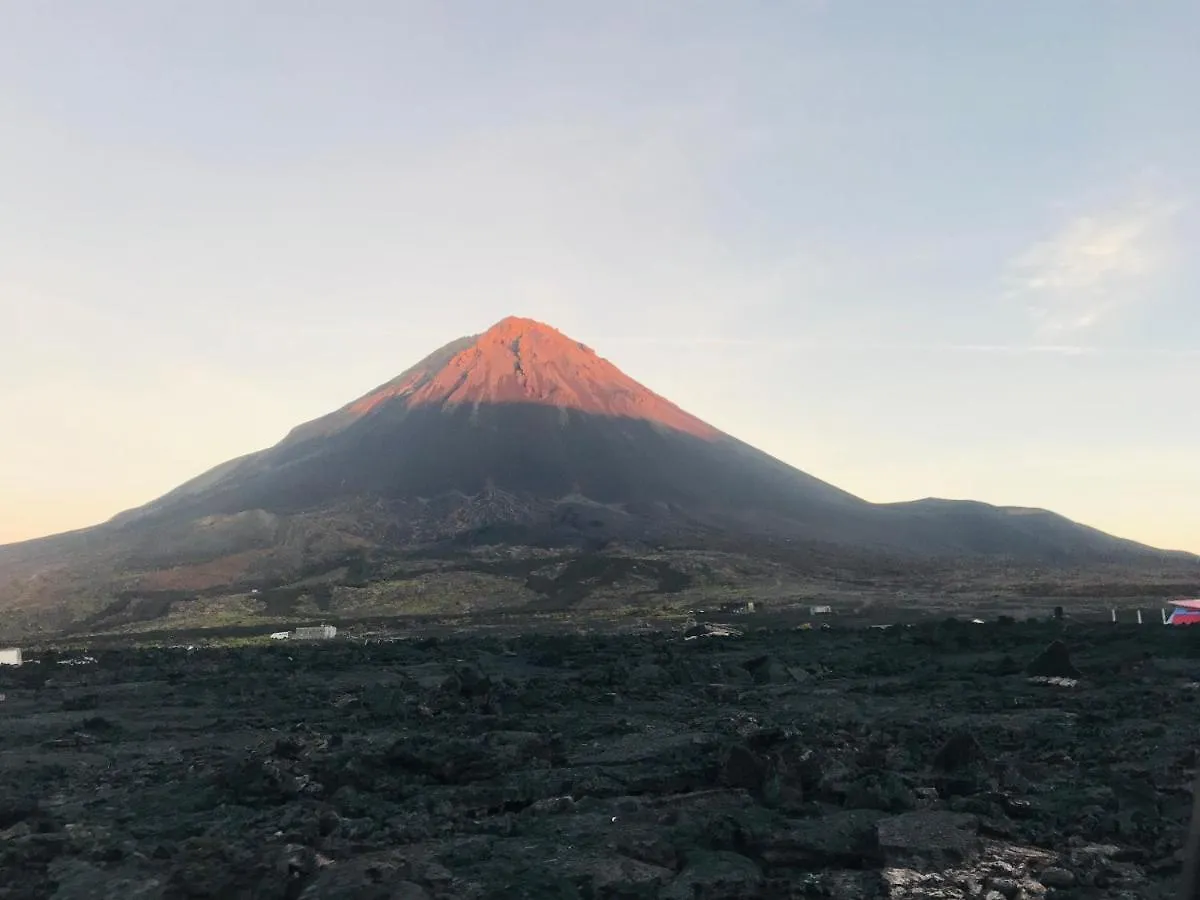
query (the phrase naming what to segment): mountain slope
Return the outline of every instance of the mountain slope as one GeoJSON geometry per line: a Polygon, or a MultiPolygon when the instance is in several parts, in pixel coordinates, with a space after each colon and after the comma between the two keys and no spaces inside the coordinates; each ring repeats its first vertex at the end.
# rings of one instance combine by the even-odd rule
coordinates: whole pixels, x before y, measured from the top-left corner
{"type": "Polygon", "coordinates": [[[483,334],[447,345],[398,377],[331,414],[298,427],[274,448],[222,465],[121,521],[130,522],[140,516],[229,514],[256,507],[283,514],[302,512],[353,497],[428,498],[454,492],[473,495],[492,489],[550,499],[576,495],[603,504],[670,504],[700,515],[752,511],[831,526],[841,511],[869,509],[865,502],[747,447],[646,389],[586,347],[539,323],[510,317],[483,334]]]}
{"type": "Polygon", "coordinates": [[[0,609],[41,604],[82,584],[174,584],[192,588],[302,572],[315,561],[354,552],[394,552],[439,542],[601,546],[606,540],[710,548],[727,544],[826,548],[860,559],[864,553],[914,558],[999,558],[1022,564],[1106,562],[1132,564],[1178,557],[1095,531],[1044,511],[1001,508],[970,502],[928,500],[902,504],[873,505],[762,453],[696,418],[638,383],[583,345],[538,322],[509,317],[484,333],[449,343],[397,377],[330,414],[299,426],[273,447],[219,465],[146,506],[129,511],[94,529],[0,549],[0,609]]]}

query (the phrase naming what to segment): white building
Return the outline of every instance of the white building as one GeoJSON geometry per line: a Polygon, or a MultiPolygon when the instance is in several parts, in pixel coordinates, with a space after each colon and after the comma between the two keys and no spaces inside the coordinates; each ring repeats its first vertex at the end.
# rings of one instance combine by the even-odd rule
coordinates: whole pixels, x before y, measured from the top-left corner
{"type": "Polygon", "coordinates": [[[331,639],[335,637],[337,633],[337,627],[329,625],[301,627],[296,628],[292,636],[295,640],[310,640],[331,639]]]}
{"type": "Polygon", "coordinates": [[[0,651],[0,665],[4,665],[21,666],[24,662],[21,648],[2,648],[0,651]]]}
{"type": "Polygon", "coordinates": [[[832,613],[832,607],[828,605],[818,605],[810,607],[810,615],[828,615],[832,613]]]}

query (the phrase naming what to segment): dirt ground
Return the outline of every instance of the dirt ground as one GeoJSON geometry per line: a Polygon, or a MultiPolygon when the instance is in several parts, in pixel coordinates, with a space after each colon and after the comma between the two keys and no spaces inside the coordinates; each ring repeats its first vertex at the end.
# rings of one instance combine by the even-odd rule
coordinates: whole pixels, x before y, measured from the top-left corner
{"type": "Polygon", "coordinates": [[[0,670],[0,898],[565,898],[1167,898],[1176,890],[1196,759],[1200,629],[1021,623],[978,625],[943,622],[883,630],[767,630],[734,637],[684,639],[683,634],[425,638],[386,643],[334,642],[226,649],[97,649],[0,670]],[[1053,655],[1029,666],[1059,637],[1071,660],[1053,655]],[[1030,681],[1030,674],[1077,676],[1077,681],[1030,681]]]}

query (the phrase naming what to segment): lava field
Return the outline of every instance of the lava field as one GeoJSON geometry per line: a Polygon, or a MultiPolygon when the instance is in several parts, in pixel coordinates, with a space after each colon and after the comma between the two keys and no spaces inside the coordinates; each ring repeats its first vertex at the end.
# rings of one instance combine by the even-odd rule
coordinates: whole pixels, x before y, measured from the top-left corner
{"type": "Polygon", "coordinates": [[[686,640],[679,634],[415,638],[387,643],[286,644],[268,647],[91,650],[86,658],[52,654],[0,672],[0,888],[3,900],[114,898],[687,898],[1169,898],[1177,889],[1197,758],[1200,628],[949,622],[883,630],[780,630],[686,640]]]}

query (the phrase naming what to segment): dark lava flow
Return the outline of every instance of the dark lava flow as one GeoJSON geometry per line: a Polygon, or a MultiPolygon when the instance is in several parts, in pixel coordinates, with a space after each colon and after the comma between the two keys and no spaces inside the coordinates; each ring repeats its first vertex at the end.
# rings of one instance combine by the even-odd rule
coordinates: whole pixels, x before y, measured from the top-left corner
{"type": "Polygon", "coordinates": [[[778,631],[686,641],[676,634],[417,639],[392,643],[197,650],[101,650],[92,664],[51,658],[0,674],[0,898],[684,898],[1168,898],[1178,890],[1196,760],[1200,629],[943,624],[882,631],[778,631]],[[1031,663],[1058,638],[1079,682],[1029,681],[1031,663]]]}

